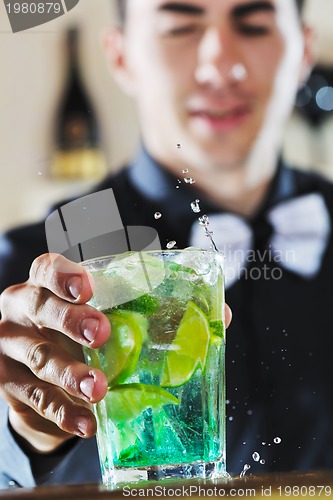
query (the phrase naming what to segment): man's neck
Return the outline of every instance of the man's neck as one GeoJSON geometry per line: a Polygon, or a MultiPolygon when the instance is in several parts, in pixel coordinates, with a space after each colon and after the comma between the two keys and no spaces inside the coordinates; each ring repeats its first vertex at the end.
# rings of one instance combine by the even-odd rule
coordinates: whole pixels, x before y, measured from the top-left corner
{"type": "Polygon", "coordinates": [[[249,179],[244,175],[244,171],[240,169],[236,171],[219,172],[208,175],[202,172],[196,172],[195,176],[196,184],[196,188],[208,199],[215,205],[224,209],[244,216],[248,218],[254,215],[262,204],[266,197],[273,177],[269,176],[255,183],[251,183],[249,179]]]}
{"type": "Polygon", "coordinates": [[[209,163],[205,164],[205,158],[196,157],[186,158],[179,155],[176,160],[168,155],[161,155],[160,151],[151,152],[152,157],[162,165],[167,171],[180,178],[180,173],[188,169],[189,174],[195,181],[195,187],[208,200],[221,209],[233,212],[248,218],[253,217],[263,203],[268,193],[278,165],[278,149],[268,142],[263,146],[261,140],[242,163],[230,165],[213,165],[209,163]]]}

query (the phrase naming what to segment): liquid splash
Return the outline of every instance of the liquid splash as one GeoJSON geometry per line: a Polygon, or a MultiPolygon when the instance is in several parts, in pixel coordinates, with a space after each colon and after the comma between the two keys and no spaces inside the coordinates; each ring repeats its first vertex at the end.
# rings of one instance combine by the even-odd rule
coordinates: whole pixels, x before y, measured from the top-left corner
{"type": "Polygon", "coordinates": [[[168,248],[166,249],[170,249],[174,248],[177,243],[175,243],[177,242],[173,240],[169,242],[168,242],[166,246],[168,248]]]}
{"type": "Polygon", "coordinates": [[[184,180],[186,184],[194,184],[195,182],[195,180],[191,177],[185,177],[184,180]]]}
{"type": "Polygon", "coordinates": [[[219,250],[213,238],[213,232],[209,230],[209,219],[207,215],[202,215],[204,216],[199,217],[199,224],[204,227],[204,230],[206,235],[210,240],[211,244],[211,248],[216,252],[219,252],[219,250]]]}
{"type": "Polygon", "coordinates": [[[246,473],[251,467],[249,464],[245,464],[243,468],[243,469],[240,474],[240,478],[243,478],[244,477],[246,473]]]}
{"type": "Polygon", "coordinates": [[[163,215],[159,212],[155,212],[154,217],[156,220],[160,219],[162,216],[163,215]]]}
{"type": "Polygon", "coordinates": [[[191,208],[194,213],[200,213],[201,211],[201,209],[199,205],[200,201],[201,200],[197,199],[195,201],[190,204],[191,208]]]}

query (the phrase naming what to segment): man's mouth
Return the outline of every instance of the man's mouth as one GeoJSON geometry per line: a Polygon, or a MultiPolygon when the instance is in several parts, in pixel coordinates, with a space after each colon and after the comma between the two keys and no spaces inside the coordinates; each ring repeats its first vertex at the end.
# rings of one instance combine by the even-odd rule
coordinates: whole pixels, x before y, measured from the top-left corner
{"type": "Polygon", "coordinates": [[[240,125],[249,117],[250,113],[250,108],[247,106],[236,106],[226,109],[201,109],[191,110],[189,113],[191,118],[198,122],[215,131],[226,131],[231,130],[236,127],[240,125]]]}

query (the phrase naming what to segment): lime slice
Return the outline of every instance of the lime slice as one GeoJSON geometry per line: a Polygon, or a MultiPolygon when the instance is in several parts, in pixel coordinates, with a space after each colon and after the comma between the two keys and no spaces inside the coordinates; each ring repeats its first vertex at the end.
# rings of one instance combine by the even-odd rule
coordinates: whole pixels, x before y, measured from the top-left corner
{"type": "Polygon", "coordinates": [[[210,332],[208,320],[200,308],[194,303],[189,300],[186,311],[180,323],[173,341],[170,345],[164,363],[160,382],[162,386],[169,387],[177,387],[185,384],[199,367],[203,368],[205,364],[210,340],[210,332]]]}
{"type": "MultiPolygon", "coordinates": [[[[122,304],[116,307],[122,310],[129,310],[131,311],[149,315],[155,313],[160,306],[160,302],[154,297],[148,294],[144,294],[132,300],[122,304]]],[[[110,310],[106,312],[111,312],[110,310]]]]}
{"type": "Polygon", "coordinates": [[[106,314],[111,324],[111,334],[109,339],[104,348],[104,372],[107,378],[109,387],[116,385],[125,381],[133,373],[141,351],[143,339],[147,334],[147,319],[142,315],[138,313],[127,311],[122,311],[118,310],[110,314],[106,314]]]}
{"type": "Polygon", "coordinates": [[[108,392],[106,398],[107,409],[108,415],[115,424],[131,421],[139,417],[144,410],[148,408],[158,408],[165,405],[172,404],[179,404],[179,400],[167,391],[158,386],[148,385],[137,383],[127,384],[115,387],[108,392]]]}

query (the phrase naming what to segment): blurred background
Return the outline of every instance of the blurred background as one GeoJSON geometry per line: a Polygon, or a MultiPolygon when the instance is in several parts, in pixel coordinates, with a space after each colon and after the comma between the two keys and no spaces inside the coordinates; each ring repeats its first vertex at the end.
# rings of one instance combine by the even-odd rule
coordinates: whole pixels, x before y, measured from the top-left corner
{"type": "MultiPolygon", "coordinates": [[[[4,4],[0,2],[0,55],[1,67],[0,90],[0,166],[1,170],[0,193],[0,230],[42,218],[52,203],[66,197],[83,193],[108,171],[118,169],[130,158],[138,143],[138,126],[133,105],[119,90],[111,78],[104,59],[102,44],[102,33],[113,20],[111,0],[80,0],[79,4],[67,14],[42,26],[12,35],[4,4]],[[73,104],[71,94],[78,84],[80,99],[73,104]],[[84,160],[81,168],[77,155],[72,157],[73,148],[84,160]],[[91,170],[92,157],[97,168],[91,170]],[[68,30],[74,27],[78,30],[68,34],[68,30]],[[75,39],[78,54],[75,58],[75,39]],[[85,116],[77,116],[82,110],[85,116]],[[78,81],[77,63],[80,77],[78,81]]],[[[318,62],[307,85],[299,94],[296,106],[285,133],[284,148],[287,159],[293,164],[308,170],[314,170],[333,180],[333,25],[333,0],[307,0],[305,18],[315,27],[318,62]]]]}

